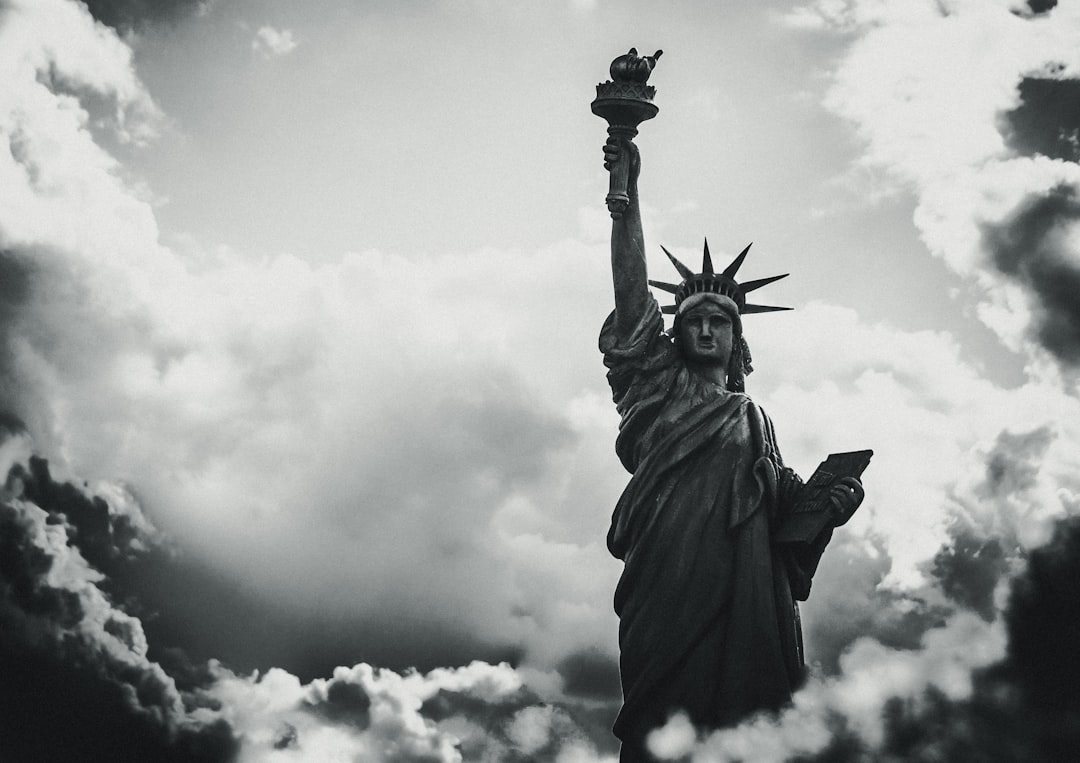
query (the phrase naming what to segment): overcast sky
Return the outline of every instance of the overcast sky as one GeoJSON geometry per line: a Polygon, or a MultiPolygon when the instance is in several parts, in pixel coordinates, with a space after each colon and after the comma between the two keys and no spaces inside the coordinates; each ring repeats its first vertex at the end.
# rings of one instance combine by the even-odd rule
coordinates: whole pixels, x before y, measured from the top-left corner
{"type": "MultiPolygon", "coordinates": [[[[789,732],[841,716],[866,749],[882,744],[881,707],[934,686],[951,702],[968,701],[972,671],[1005,658],[1010,583],[1060,519],[1080,510],[1080,8],[1050,0],[845,0],[733,2],[285,1],[6,0],[0,13],[0,291],[3,470],[17,466],[4,495],[16,551],[42,601],[31,605],[10,580],[3,621],[16,634],[63,633],[108,659],[90,673],[103,686],[152,683],[157,720],[213,760],[234,752],[246,760],[510,759],[607,760],[616,752],[607,730],[618,704],[617,625],[610,601],[621,568],[603,546],[611,511],[627,478],[613,452],[617,422],[595,340],[611,303],[603,123],[588,107],[614,56],[665,50],[652,78],[660,115],[641,126],[641,191],[651,276],[673,280],[660,243],[696,266],[705,237],[718,263],[754,242],[741,276],[792,275],[762,292],[761,301],[796,309],[745,320],[755,368],[746,389],[773,417],[787,462],[806,477],[829,452],[873,447],[865,507],[834,539],[803,615],[815,677],[787,718],[700,742],[701,760],[728,759],[756,732],[784,746],[762,756],[821,753],[830,738],[789,732]]],[[[45,661],[63,681],[67,663],[28,635],[10,648],[45,661]]],[[[673,724],[662,740],[672,757],[692,751],[692,732],[673,724]]]]}

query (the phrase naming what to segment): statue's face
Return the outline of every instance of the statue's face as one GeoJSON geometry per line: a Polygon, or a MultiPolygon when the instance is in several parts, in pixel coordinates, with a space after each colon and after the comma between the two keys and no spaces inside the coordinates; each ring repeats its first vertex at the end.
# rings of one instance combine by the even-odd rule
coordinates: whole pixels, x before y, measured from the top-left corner
{"type": "Polygon", "coordinates": [[[704,302],[680,316],[679,334],[682,351],[688,361],[709,365],[718,365],[726,369],[729,363],[732,351],[734,333],[731,316],[717,305],[710,302],[704,302]]]}

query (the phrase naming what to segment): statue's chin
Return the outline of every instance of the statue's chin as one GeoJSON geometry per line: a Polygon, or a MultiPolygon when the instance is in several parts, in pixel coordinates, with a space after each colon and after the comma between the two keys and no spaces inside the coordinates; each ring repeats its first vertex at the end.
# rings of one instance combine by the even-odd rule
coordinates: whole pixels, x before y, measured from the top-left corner
{"type": "Polygon", "coordinates": [[[717,353],[713,353],[699,350],[687,350],[684,348],[683,355],[686,360],[699,366],[720,367],[726,368],[729,362],[729,356],[717,353]]]}

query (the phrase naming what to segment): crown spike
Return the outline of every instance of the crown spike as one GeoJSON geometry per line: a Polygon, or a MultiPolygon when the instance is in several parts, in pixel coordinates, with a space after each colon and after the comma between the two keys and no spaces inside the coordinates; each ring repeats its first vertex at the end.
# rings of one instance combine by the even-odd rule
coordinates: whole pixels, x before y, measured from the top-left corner
{"type": "Polygon", "coordinates": [[[728,266],[722,273],[723,276],[734,279],[735,274],[737,273],[752,245],[752,241],[728,266]]]}
{"type": "Polygon", "coordinates": [[[673,264],[681,276],[685,279],[692,278],[695,274],[690,269],[674,257],[671,252],[666,249],[662,244],[661,248],[673,264]]]}
{"type": "Polygon", "coordinates": [[[661,307],[661,312],[664,314],[675,314],[677,310],[677,305],[666,305],[661,307]]]}
{"type": "Polygon", "coordinates": [[[651,280],[648,280],[649,285],[672,294],[677,294],[679,286],[649,279],[651,280]]]}
{"type": "Polygon", "coordinates": [[[794,308],[788,307],[784,307],[760,305],[746,304],[741,311],[742,314],[747,314],[791,310],[794,308]]]}
{"type": "Polygon", "coordinates": [[[790,274],[783,274],[775,276],[745,282],[740,285],[744,293],[750,292],[788,276],[790,274]]]}
{"type": "Polygon", "coordinates": [[[707,275],[714,275],[714,269],[708,245],[707,238],[704,239],[704,249],[702,267],[702,274],[707,275]]]}

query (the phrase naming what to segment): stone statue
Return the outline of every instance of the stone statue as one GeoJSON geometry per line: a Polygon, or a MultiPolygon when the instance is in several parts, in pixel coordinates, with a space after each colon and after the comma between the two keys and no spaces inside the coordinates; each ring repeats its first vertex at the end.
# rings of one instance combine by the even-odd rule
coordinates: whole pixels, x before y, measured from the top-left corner
{"type": "Polygon", "coordinates": [[[644,738],[677,711],[684,711],[698,728],[712,729],[734,724],[756,711],[781,709],[804,678],[804,663],[797,600],[806,600],[818,562],[835,526],[844,523],[863,500],[863,487],[856,477],[837,479],[826,490],[830,522],[807,543],[778,543],[773,534],[781,519],[793,510],[803,491],[803,481],[781,460],[771,420],[745,393],[745,377],[752,370],[742,320],[745,314],[787,309],[746,303],[746,293],[784,276],[739,283],[735,279],[749,246],[722,273],[715,273],[706,242],[701,272],[696,274],[664,250],[684,280],[677,285],[648,281],[638,196],[639,152],[626,130],[610,135],[604,148],[606,169],[626,178],[625,203],[609,204],[613,219],[611,247],[615,308],[603,326],[599,341],[621,423],[615,450],[632,477],[615,508],[607,541],[610,552],[625,564],[613,601],[619,618],[620,664],[624,701],[613,730],[622,742],[621,762],[650,760],[644,738]],[[650,293],[648,284],[674,294],[675,304],[662,309],[674,315],[674,328],[665,332],[660,307],[650,293]]]}

